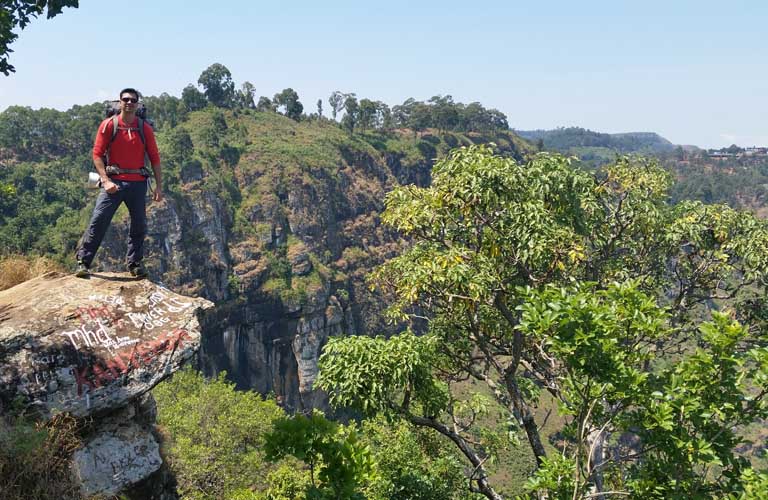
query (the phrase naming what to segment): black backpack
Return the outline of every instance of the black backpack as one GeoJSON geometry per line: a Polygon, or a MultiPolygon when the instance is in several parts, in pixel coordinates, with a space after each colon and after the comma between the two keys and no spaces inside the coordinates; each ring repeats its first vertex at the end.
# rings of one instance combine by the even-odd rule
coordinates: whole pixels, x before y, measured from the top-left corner
{"type": "MultiPolygon", "coordinates": [[[[110,145],[116,136],[118,129],[117,124],[117,120],[120,113],[119,101],[108,101],[106,104],[105,117],[108,118],[112,117],[112,136],[110,140],[110,145]]],[[[136,114],[139,120],[138,131],[142,143],[145,144],[144,130],[143,126],[144,122],[150,125],[154,130],[154,122],[150,119],[147,118],[147,109],[144,103],[140,101],[138,104],[136,114]]]]}

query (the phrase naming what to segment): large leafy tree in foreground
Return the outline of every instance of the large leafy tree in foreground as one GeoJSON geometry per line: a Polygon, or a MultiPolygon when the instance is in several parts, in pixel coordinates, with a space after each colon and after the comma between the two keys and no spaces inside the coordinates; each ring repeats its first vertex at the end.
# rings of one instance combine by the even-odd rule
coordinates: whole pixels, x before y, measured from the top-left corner
{"type": "Polygon", "coordinates": [[[401,186],[388,195],[383,221],[412,238],[414,246],[373,273],[374,283],[393,292],[396,299],[389,312],[395,320],[414,319],[428,326],[423,337],[406,333],[389,339],[353,338],[331,340],[322,358],[320,385],[330,392],[333,405],[354,407],[367,414],[380,413],[436,431],[458,447],[471,464],[470,486],[488,498],[501,499],[486,470],[492,442],[476,425],[484,406],[476,397],[462,397],[456,383],[469,378],[482,383],[526,440],[538,464],[527,486],[530,494],[556,498],[606,498],[614,494],[642,498],[702,498],[747,495],[766,490],[768,480],[733,450],[743,440],[739,428],[767,416],[768,352],[761,344],[766,335],[768,277],[768,225],[746,213],[692,202],[668,205],[669,175],[652,162],[622,159],[595,176],[574,168],[566,157],[541,154],[525,165],[495,155],[485,146],[459,149],[434,166],[432,187],[401,186]],[[566,419],[557,455],[548,455],[534,414],[542,390],[552,395],[566,419]]]}

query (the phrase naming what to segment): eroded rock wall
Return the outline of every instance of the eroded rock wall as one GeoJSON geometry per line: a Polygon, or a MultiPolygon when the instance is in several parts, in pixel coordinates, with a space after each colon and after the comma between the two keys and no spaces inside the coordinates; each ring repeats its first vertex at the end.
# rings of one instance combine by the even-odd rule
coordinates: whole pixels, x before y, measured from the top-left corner
{"type": "MultiPolygon", "coordinates": [[[[387,191],[404,184],[429,185],[434,158],[445,153],[447,148],[462,145],[451,133],[442,138],[427,134],[390,134],[394,149],[348,136],[338,128],[299,124],[281,117],[259,115],[270,127],[261,126],[257,119],[226,115],[227,127],[218,126],[218,134],[248,144],[234,162],[218,158],[195,129],[188,130],[201,155],[181,167],[180,187],[161,204],[150,205],[147,259],[151,277],[184,295],[199,295],[216,302],[215,319],[205,328],[200,367],[209,375],[225,369],[238,386],[276,395],[288,409],[304,408],[324,402],[311,388],[317,374],[317,359],[329,335],[390,334],[398,330],[382,319],[386,300],[370,290],[365,278],[376,265],[401,252],[406,242],[379,221],[387,191]]],[[[126,221],[114,224],[99,260],[108,269],[121,269],[128,229],[126,221]]],[[[520,157],[508,135],[474,138],[481,142],[494,141],[513,156],[520,157]]],[[[185,150],[185,157],[195,157],[195,152],[185,150]]]]}

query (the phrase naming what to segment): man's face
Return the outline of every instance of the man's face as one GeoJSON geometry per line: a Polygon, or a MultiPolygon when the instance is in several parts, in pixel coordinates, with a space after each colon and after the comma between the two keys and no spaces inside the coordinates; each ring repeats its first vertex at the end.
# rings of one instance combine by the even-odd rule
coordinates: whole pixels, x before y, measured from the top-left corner
{"type": "Polygon", "coordinates": [[[120,97],[120,107],[121,111],[134,112],[137,108],[138,96],[129,92],[124,92],[120,97]]]}

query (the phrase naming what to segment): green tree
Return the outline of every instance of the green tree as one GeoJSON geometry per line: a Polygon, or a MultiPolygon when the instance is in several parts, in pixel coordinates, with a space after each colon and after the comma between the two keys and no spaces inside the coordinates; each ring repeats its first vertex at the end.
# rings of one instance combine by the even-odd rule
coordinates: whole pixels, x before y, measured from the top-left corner
{"type": "Polygon", "coordinates": [[[401,105],[395,105],[392,109],[393,118],[396,126],[399,127],[407,127],[410,119],[410,115],[414,106],[416,102],[414,98],[409,98],[401,105]]]}
{"type": "Polygon", "coordinates": [[[276,105],[269,98],[265,96],[261,96],[256,106],[256,110],[263,112],[267,111],[276,112],[276,105]]]}
{"type": "Polygon", "coordinates": [[[23,29],[35,18],[46,11],[46,18],[50,19],[61,13],[64,7],[79,8],[79,0],[6,0],[0,3],[0,71],[7,76],[16,69],[8,61],[8,54],[14,51],[9,47],[19,36],[14,32],[16,28],[23,29]]]}
{"type": "Polygon", "coordinates": [[[187,110],[186,106],[183,100],[163,92],[160,96],[152,96],[144,97],[143,100],[147,108],[148,115],[154,122],[156,129],[174,128],[186,118],[187,110]]]}
{"type": "Polygon", "coordinates": [[[256,109],[256,104],[254,99],[255,93],[255,88],[253,84],[247,81],[242,84],[241,90],[238,94],[238,105],[245,108],[250,109],[256,109]]]}
{"type": "Polygon", "coordinates": [[[371,500],[464,500],[478,497],[466,491],[466,480],[464,476],[464,464],[447,443],[443,442],[427,431],[415,428],[402,421],[388,422],[382,417],[375,419],[370,419],[362,421],[361,438],[370,448],[376,465],[377,474],[364,490],[367,498],[371,500]]]}
{"type": "Polygon", "coordinates": [[[362,485],[368,481],[373,472],[374,466],[370,450],[360,442],[356,431],[327,420],[321,413],[315,411],[310,416],[296,415],[276,422],[273,431],[266,436],[266,457],[271,460],[279,460],[289,455],[306,463],[310,470],[310,488],[306,491],[307,499],[345,499],[364,498],[361,494],[362,485]]]}
{"type": "Polygon", "coordinates": [[[353,133],[355,128],[358,124],[359,116],[359,104],[354,94],[345,94],[344,107],[345,114],[341,121],[342,127],[346,129],[351,134],[353,133]]]}
{"type": "Polygon", "coordinates": [[[335,91],[330,95],[328,100],[331,107],[332,117],[335,122],[337,113],[343,109],[344,99],[344,94],[339,91],[335,91]]]}
{"type": "Polygon", "coordinates": [[[182,90],[182,100],[187,110],[191,112],[201,110],[206,107],[207,103],[206,96],[193,85],[191,83],[182,90]]]}
{"type": "Polygon", "coordinates": [[[408,120],[406,126],[413,130],[415,134],[426,129],[432,125],[432,116],[430,107],[422,102],[418,101],[413,103],[408,116],[408,120]]]}
{"type": "Polygon", "coordinates": [[[235,86],[230,71],[223,65],[219,63],[214,63],[201,73],[197,83],[204,89],[205,98],[213,105],[219,107],[228,108],[232,107],[235,101],[235,86]]]}
{"type": "Polygon", "coordinates": [[[286,116],[296,121],[300,120],[303,109],[303,105],[300,103],[298,93],[291,88],[287,88],[273,97],[273,102],[275,106],[279,108],[282,107],[286,116]]]}
{"type": "Polygon", "coordinates": [[[104,105],[101,103],[94,103],[86,106],[74,105],[65,113],[70,119],[66,124],[62,139],[66,148],[73,156],[85,154],[89,153],[94,141],[94,132],[96,128],[104,118],[104,105]]]}
{"type": "Polygon", "coordinates": [[[385,130],[389,130],[393,128],[394,124],[392,112],[388,105],[381,101],[376,101],[377,109],[377,127],[385,130]]]}
{"type": "Polygon", "coordinates": [[[271,469],[265,457],[263,449],[267,433],[272,430],[273,423],[285,415],[273,400],[264,400],[257,393],[236,391],[233,384],[226,382],[223,374],[207,382],[202,375],[190,369],[185,369],[174,374],[171,380],[159,385],[153,390],[158,406],[158,423],[166,434],[168,461],[178,484],[178,491],[184,498],[206,500],[231,498],[238,492],[260,483],[271,469]]]}
{"type": "Polygon", "coordinates": [[[367,129],[373,128],[376,123],[377,107],[375,102],[368,99],[361,99],[358,108],[358,123],[363,132],[367,129]]]}
{"type": "Polygon", "coordinates": [[[455,104],[451,95],[442,96],[434,96],[428,101],[432,104],[433,122],[436,127],[444,131],[450,130],[454,130],[458,123],[459,117],[456,104],[455,104]]]}
{"type": "Polygon", "coordinates": [[[502,498],[487,478],[488,447],[476,438],[473,420],[461,412],[472,405],[453,390],[456,381],[469,378],[486,385],[501,410],[526,439],[539,467],[529,490],[555,498],[594,497],[611,490],[641,498],[690,498],[705,493],[720,497],[745,491],[741,477],[751,474],[749,466],[735,455],[735,446],[744,440],[734,428],[765,417],[768,388],[768,351],[754,343],[765,331],[768,289],[768,223],[725,207],[689,202],[674,206],[666,204],[671,177],[653,162],[622,160],[593,175],[576,169],[562,156],[540,154],[525,165],[494,155],[486,146],[459,149],[434,166],[432,187],[402,186],[388,194],[382,220],[413,239],[412,248],[374,272],[374,283],[393,292],[396,300],[388,312],[394,320],[427,320],[428,332],[422,337],[405,334],[388,339],[331,339],[321,359],[320,386],[328,390],[333,404],[353,407],[366,414],[383,413],[435,431],[454,444],[472,465],[471,483],[487,498],[502,498]],[[533,410],[543,388],[568,415],[560,459],[548,457],[533,410]],[[609,436],[623,436],[637,445],[629,452],[617,448],[609,461],[609,436]],[[709,314],[714,303],[744,325],[709,314]]]}

